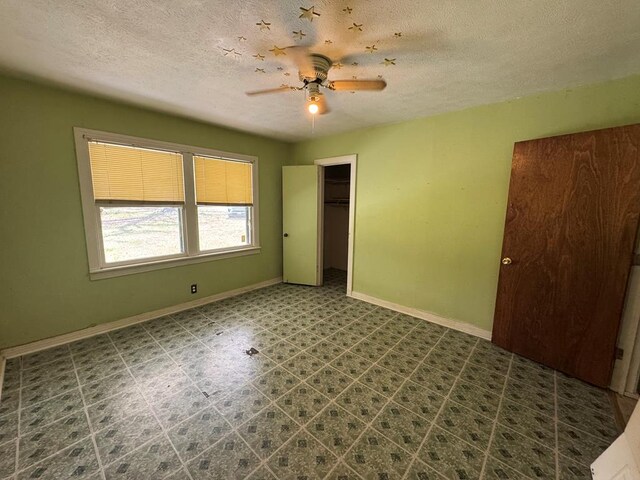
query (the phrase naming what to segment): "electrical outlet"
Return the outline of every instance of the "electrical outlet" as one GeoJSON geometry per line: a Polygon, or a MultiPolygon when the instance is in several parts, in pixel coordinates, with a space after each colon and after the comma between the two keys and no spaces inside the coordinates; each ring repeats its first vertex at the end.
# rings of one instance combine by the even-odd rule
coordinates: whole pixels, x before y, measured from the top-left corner
{"type": "Polygon", "coordinates": [[[191,293],[193,294],[197,293],[197,284],[192,284],[190,288],[191,288],[191,293]]]}

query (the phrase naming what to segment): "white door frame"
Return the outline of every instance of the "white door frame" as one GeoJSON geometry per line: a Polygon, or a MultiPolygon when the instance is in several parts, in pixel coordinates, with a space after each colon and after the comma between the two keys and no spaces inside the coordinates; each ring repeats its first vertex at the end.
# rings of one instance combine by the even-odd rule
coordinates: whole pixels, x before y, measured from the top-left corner
{"type": "MultiPolygon", "coordinates": [[[[347,296],[351,296],[352,292],[353,277],[354,239],[355,212],[356,194],[356,176],[357,154],[347,155],[314,160],[314,164],[323,167],[350,164],[350,182],[349,205],[348,249],[347,270],[347,296]]],[[[320,266],[321,272],[324,267],[323,251],[324,243],[324,167],[321,170],[321,179],[322,185],[319,206],[319,212],[318,216],[319,220],[319,257],[320,266]]]]}

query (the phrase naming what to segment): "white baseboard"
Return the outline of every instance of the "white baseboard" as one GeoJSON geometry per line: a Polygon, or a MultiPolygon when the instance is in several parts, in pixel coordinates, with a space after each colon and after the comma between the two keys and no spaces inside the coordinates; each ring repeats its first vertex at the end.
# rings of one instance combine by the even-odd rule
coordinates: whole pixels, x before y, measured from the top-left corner
{"type": "Polygon", "coordinates": [[[53,337],[17,346],[4,349],[0,351],[0,379],[4,372],[5,359],[12,358],[32,353],[101,334],[170,314],[176,313],[185,310],[245,293],[254,290],[277,284],[282,282],[282,277],[278,277],[266,281],[209,296],[195,300],[110,322],[53,337]]]}
{"type": "Polygon", "coordinates": [[[478,327],[468,323],[443,317],[432,313],[398,304],[384,300],[358,292],[353,291],[349,296],[359,300],[386,308],[415,317],[443,326],[478,337],[488,340],[491,340],[492,332],[478,327]]]}

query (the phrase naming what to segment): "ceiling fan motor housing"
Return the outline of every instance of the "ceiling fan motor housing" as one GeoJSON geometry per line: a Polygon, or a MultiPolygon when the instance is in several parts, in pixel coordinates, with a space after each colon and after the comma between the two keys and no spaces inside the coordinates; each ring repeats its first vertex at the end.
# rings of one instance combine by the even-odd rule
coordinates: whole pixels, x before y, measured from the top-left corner
{"type": "Polygon", "coordinates": [[[299,74],[300,80],[306,83],[310,83],[314,82],[320,84],[324,84],[327,80],[327,76],[328,72],[332,65],[332,61],[327,57],[323,55],[317,54],[310,54],[309,58],[314,68],[315,78],[312,78],[299,74]]]}

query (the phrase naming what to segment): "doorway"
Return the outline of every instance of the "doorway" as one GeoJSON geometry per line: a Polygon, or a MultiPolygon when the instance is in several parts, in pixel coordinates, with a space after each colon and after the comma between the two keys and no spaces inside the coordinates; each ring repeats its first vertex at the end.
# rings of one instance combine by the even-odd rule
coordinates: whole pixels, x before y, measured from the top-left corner
{"type": "MultiPolygon", "coordinates": [[[[283,282],[301,285],[318,286],[323,285],[325,242],[325,210],[339,208],[344,210],[326,213],[330,217],[344,218],[345,209],[348,217],[346,244],[346,295],[350,297],[352,293],[356,181],[356,154],[315,160],[314,165],[284,166],[282,170],[283,204],[283,282]],[[342,169],[330,170],[326,176],[330,187],[325,191],[325,170],[335,166],[342,166],[342,169]],[[328,205],[325,207],[325,192],[328,205]]],[[[328,235],[335,233],[339,243],[339,251],[332,247],[333,243],[329,242],[327,253],[329,265],[333,264],[345,269],[344,258],[344,222],[339,223],[340,235],[332,223],[328,230],[328,235]],[[334,258],[341,259],[334,263],[334,258]]]]}
{"type": "Polygon", "coordinates": [[[343,156],[317,160],[313,162],[320,167],[320,193],[319,210],[320,228],[318,233],[319,237],[319,262],[324,275],[324,271],[344,272],[347,281],[346,294],[350,296],[352,289],[353,245],[354,233],[356,169],[356,155],[343,156]]]}
{"type": "Polygon", "coordinates": [[[324,198],[322,238],[323,248],[321,257],[322,261],[323,274],[329,271],[346,279],[348,264],[349,203],[350,165],[344,164],[324,167],[324,182],[323,186],[324,198]]]}

